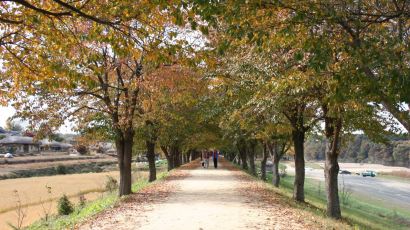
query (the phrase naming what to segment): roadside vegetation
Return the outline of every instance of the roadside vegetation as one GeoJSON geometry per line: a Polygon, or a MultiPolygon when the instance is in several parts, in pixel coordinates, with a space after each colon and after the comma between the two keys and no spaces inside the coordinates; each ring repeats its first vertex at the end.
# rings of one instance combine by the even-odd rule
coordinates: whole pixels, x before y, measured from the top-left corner
{"type": "MultiPolygon", "coordinates": [[[[75,227],[79,223],[83,222],[101,212],[107,209],[115,206],[120,204],[122,200],[126,200],[128,197],[119,198],[116,190],[108,193],[101,198],[94,201],[88,202],[82,205],[76,205],[74,209],[71,214],[65,215],[55,215],[50,217],[49,220],[41,220],[23,229],[32,230],[53,229],[57,230],[70,229],[75,227]]],[[[139,180],[132,184],[132,192],[137,192],[142,189],[150,185],[150,183],[145,179],[139,180]]],[[[158,181],[160,181],[168,176],[168,172],[163,172],[158,174],[158,181]]]]}
{"type": "MultiPolygon", "coordinates": [[[[344,140],[340,150],[340,154],[339,158],[341,162],[367,163],[380,164],[388,166],[410,167],[410,160],[409,156],[410,148],[410,138],[406,135],[389,135],[385,137],[385,140],[376,141],[363,134],[352,134],[344,138],[344,140]]],[[[325,160],[326,138],[322,135],[311,135],[306,139],[305,146],[306,160],[325,160]]]]}
{"type": "MultiPolygon", "coordinates": [[[[350,223],[350,225],[359,229],[377,229],[381,230],[386,229],[400,229],[404,230],[410,228],[410,211],[408,210],[387,207],[378,201],[372,200],[371,197],[359,197],[353,194],[348,187],[345,186],[342,179],[339,186],[340,190],[339,196],[341,199],[341,204],[342,216],[344,220],[350,223]]],[[[294,176],[286,174],[286,165],[280,163],[280,167],[284,167],[284,173],[282,173],[279,188],[272,185],[273,173],[268,171],[266,183],[270,189],[281,195],[289,198],[289,203],[297,207],[317,214],[326,218],[326,193],[324,183],[320,181],[312,179],[305,179],[305,204],[293,202],[291,199],[293,195],[293,190],[294,176]]],[[[251,175],[252,175],[250,171],[246,171],[251,175]]],[[[236,167],[240,167],[238,164],[236,167]]],[[[260,169],[258,166],[258,172],[260,169]]]]}
{"type": "MultiPolygon", "coordinates": [[[[343,191],[343,187],[341,185],[341,194],[340,192],[342,213],[343,218],[349,221],[352,225],[356,225],[362,229],[408,229],[410,226],[410,211],[402,210],[397,210],[383,206],[380,202],[374,201],[370,199],[360,198],[352,194],[347,190],[343,191]]],[[[324,210],[326,209],[326,200],[324,183],[311,179],[305,179],[305,186],[306,202],[318,208],[320,213],[324,214],[324,210]]],[[[281,188],[274,190],[288,197],[292,196],[293,181],[295,177],[291,176],[287,176],[281,179],[281,188]]],[[[268,179],[272,178],[271,174],[269,174],[268,179]]]]}
{"type": "Polygon", "coordinates": [[[394,171],[392,172],[385,172],[379,173],[379,176],[383,176],[382,177],[394,179],[406,181],[410,182],[410,172],[408,171],[394,171]]]}
{"type": "MultiPolygon", "coordinates": [[[[87,201],[90,202],[110,194],[116,194],[118,187],[118,171],[110,171],[112,172],[65,175],[5,180],[0,181],[1,189],[3,196],[0,212],[0,229],[7,227],[7,222],[17,226],[20,221],[22,226],[26,226],[41,218],[48,219],[57,212],[57,201],[65,194],[72,204],[83,206],[81,204],[87,201]],[[19,213],[22,220],[18,221],[19,217],[14,216],[19,213]],[[14,193],[11,192],[14,187],[14,193]],[[28,193],[29,189],[32,192],[28,193]]],[[[137,166],[133,166],[133,181],[143,181],[148,179],[148,164],[142,164],[137,166]]],[[[166,161],[158,161],[157,166],[158,173],[161,174],[166,171],[167,166],[166,161]]]]}

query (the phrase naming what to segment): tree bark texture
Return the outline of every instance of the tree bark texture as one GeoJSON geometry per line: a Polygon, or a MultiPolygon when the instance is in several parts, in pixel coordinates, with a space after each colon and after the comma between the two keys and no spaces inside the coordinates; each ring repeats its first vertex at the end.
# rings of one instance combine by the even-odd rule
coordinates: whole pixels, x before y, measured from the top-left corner
{"type": "Polygon", "coordinates": [[[261,180],[265,181],[267,180],[266,175],[266,165],[269,154],[268,155],[267,144],[265,143],[263,143],[263,157],[261,163],[261,180]]]}
{"type": "Polygon", "coordinates": [[[293,197],[296,201],[303,202],[304,202],[304,191],[305,169],[304,151],[305,131],[298,129],[293,129],[292,132],[292,137],[294,145],[294,149],[295,155],[294,154],[295,171],[294,190],[293,197]]]}
{"type": "Polygon", "coordinates": [[[161,146],[161,149],[164,153],[167,160],[167,170],[169,171],[175,168],[174,166],[174,162],[173,157],[171,154],[171,153],[167,147],[165,146],[161,146]]]}
{"type": "Polygon", "coordinates": [[[116,147],[117,151],[118,161],[120,172],[119,197],[122,196],[131,194],[131,165],[132,157],[133,137],[134,131],[130,129],[123,132],[117,132],[118,134],[116,140],[116,147]]]}
{"type": "Polygon", "coordinates": [[[341,213],[339,197],[338,188],[338,175],[339,171],[338,158],[340,147],[339,143],[340,139],[340,134],[342,126],[342,121],[340,119],[325,117],[325,132],[327,140],[328,140],[327,147],[325,154],[325,171],[324,169],[327,203],[327,215],[332,218],[339,219],[341,218],[341,213]]]}
{"type": "Polygon", "coordinates": [[[243,140],[239,141],[239,142],[237,146],[239,151],[240,159],[240,160],[242,164],[242,169],[246,170],[248,169],[247,158],[247,149],[246,142],[243,140]]]}
{"type": "Polygon", "coordinates": [[[155,156],[155,142],[153,142],[149,140],[147,140],[146,143],[147,153],[147,157],[149,165],[149,182],[155,181],[156,179],[156,173],[155,156]]]}
{"type": "Polygon", "coordinates": [[[248,150],[247,152],[249,157],[250,171],[252,175],[257,175],[256,171],[255,160],[255,151],[257,143],[256,140],[251,140],[250,142],[249,140],[248,150]]]}

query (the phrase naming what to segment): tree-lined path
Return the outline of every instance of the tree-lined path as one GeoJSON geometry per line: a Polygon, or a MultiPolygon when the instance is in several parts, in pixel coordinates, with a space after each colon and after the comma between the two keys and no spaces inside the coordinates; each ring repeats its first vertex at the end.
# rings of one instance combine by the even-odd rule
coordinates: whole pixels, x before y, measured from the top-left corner
{"type": "Polygon", "coordinates": [[[189,165],[173,172],[167,181],[162,181],[147,189],[135,194],[127,201],[115,208],[103,213],[79,228],[82,229],[205,229],[313,229],[334,228],[341,229],[349,227],[336,222],[317,217],[299,209],[293,208],[285,202],[284,198],[272,192],[262,183],[252,180],[244,172],[237,170],[224,160],[219,169],[212,168],[206,169],[200,168],[197,160],[189,165]]]}

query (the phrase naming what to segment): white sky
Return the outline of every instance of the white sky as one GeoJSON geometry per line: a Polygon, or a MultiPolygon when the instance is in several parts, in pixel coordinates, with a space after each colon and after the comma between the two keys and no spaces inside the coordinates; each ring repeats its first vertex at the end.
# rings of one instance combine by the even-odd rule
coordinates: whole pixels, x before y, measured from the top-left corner
{"type": "MultiPolygon", "coordinates": [[[[15,114],[15,110],[14,108],[10,106],[6,107],[0,106],[0,125],[1,127],[5,127],[7,118],[8,118],[14,115],[15,114]]],[[[69,134],[74,133],[73,128],[74,125],[66,122],[66,123],[64,126],[60,127],[59,132],[63,134],[69,134]]],[[[21,125],[25,126],[24,123],[21,125]]]]}
{"type": "Polygon", "coordinates": [[[6,122],[7,118],[8,118],[14,115],[15,111],[14,108],[10,107],[4,107],[0,106],[0,125],[1,127],[5,127],[6,122]]]}

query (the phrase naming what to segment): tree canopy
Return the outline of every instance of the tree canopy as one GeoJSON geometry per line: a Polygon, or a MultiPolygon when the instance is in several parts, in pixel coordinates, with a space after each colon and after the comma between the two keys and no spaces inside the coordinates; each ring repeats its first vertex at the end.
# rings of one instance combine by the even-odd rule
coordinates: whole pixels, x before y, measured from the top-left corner
{"type": "MultiPolygon", "coordinates": [[[[1,57],[0,102],[12,104],[18,111],[17,116],[27,119],[34,130],[41,134],[51,135],[67,120],[74,121],[81,132],[98,134],[116,143],[120,175],[120,196],[131,193],[131,163],[135,145],[145,145],[150,163],[150,181],[155,180],[155,151],[161,149],[167,158],[169,170],[179,166],[188,158],[205,149],[222,149],[228,153],[227,157],[239,163],[253,174],[258,174],[255,159],[259,152],[263,152],[262,169],[269,154],[272,158],[277,176],[279,161],[287,150],[295,162],[294,200],[304,202],[305,142],[309,136],[320,136],[326,140],[324,150],[326,184],[328,203],[327,214],[335,218],[341,217],[338,193],[338,158],[342,151],[343,140],[357,130],[377,141],[386,141],[389,134],[410,130],[410,2],[406,0],[336,1],[239,1],[235,0],[221,1],[188,0],[184,1],[114,1],[10,0],[0,2],[0,53],[1,57]]],[[[400,157],[405,148],[399,145],[393,154],[400,157]]],[[[279,177],[273,183],[279,187],[279,177]]]]}

